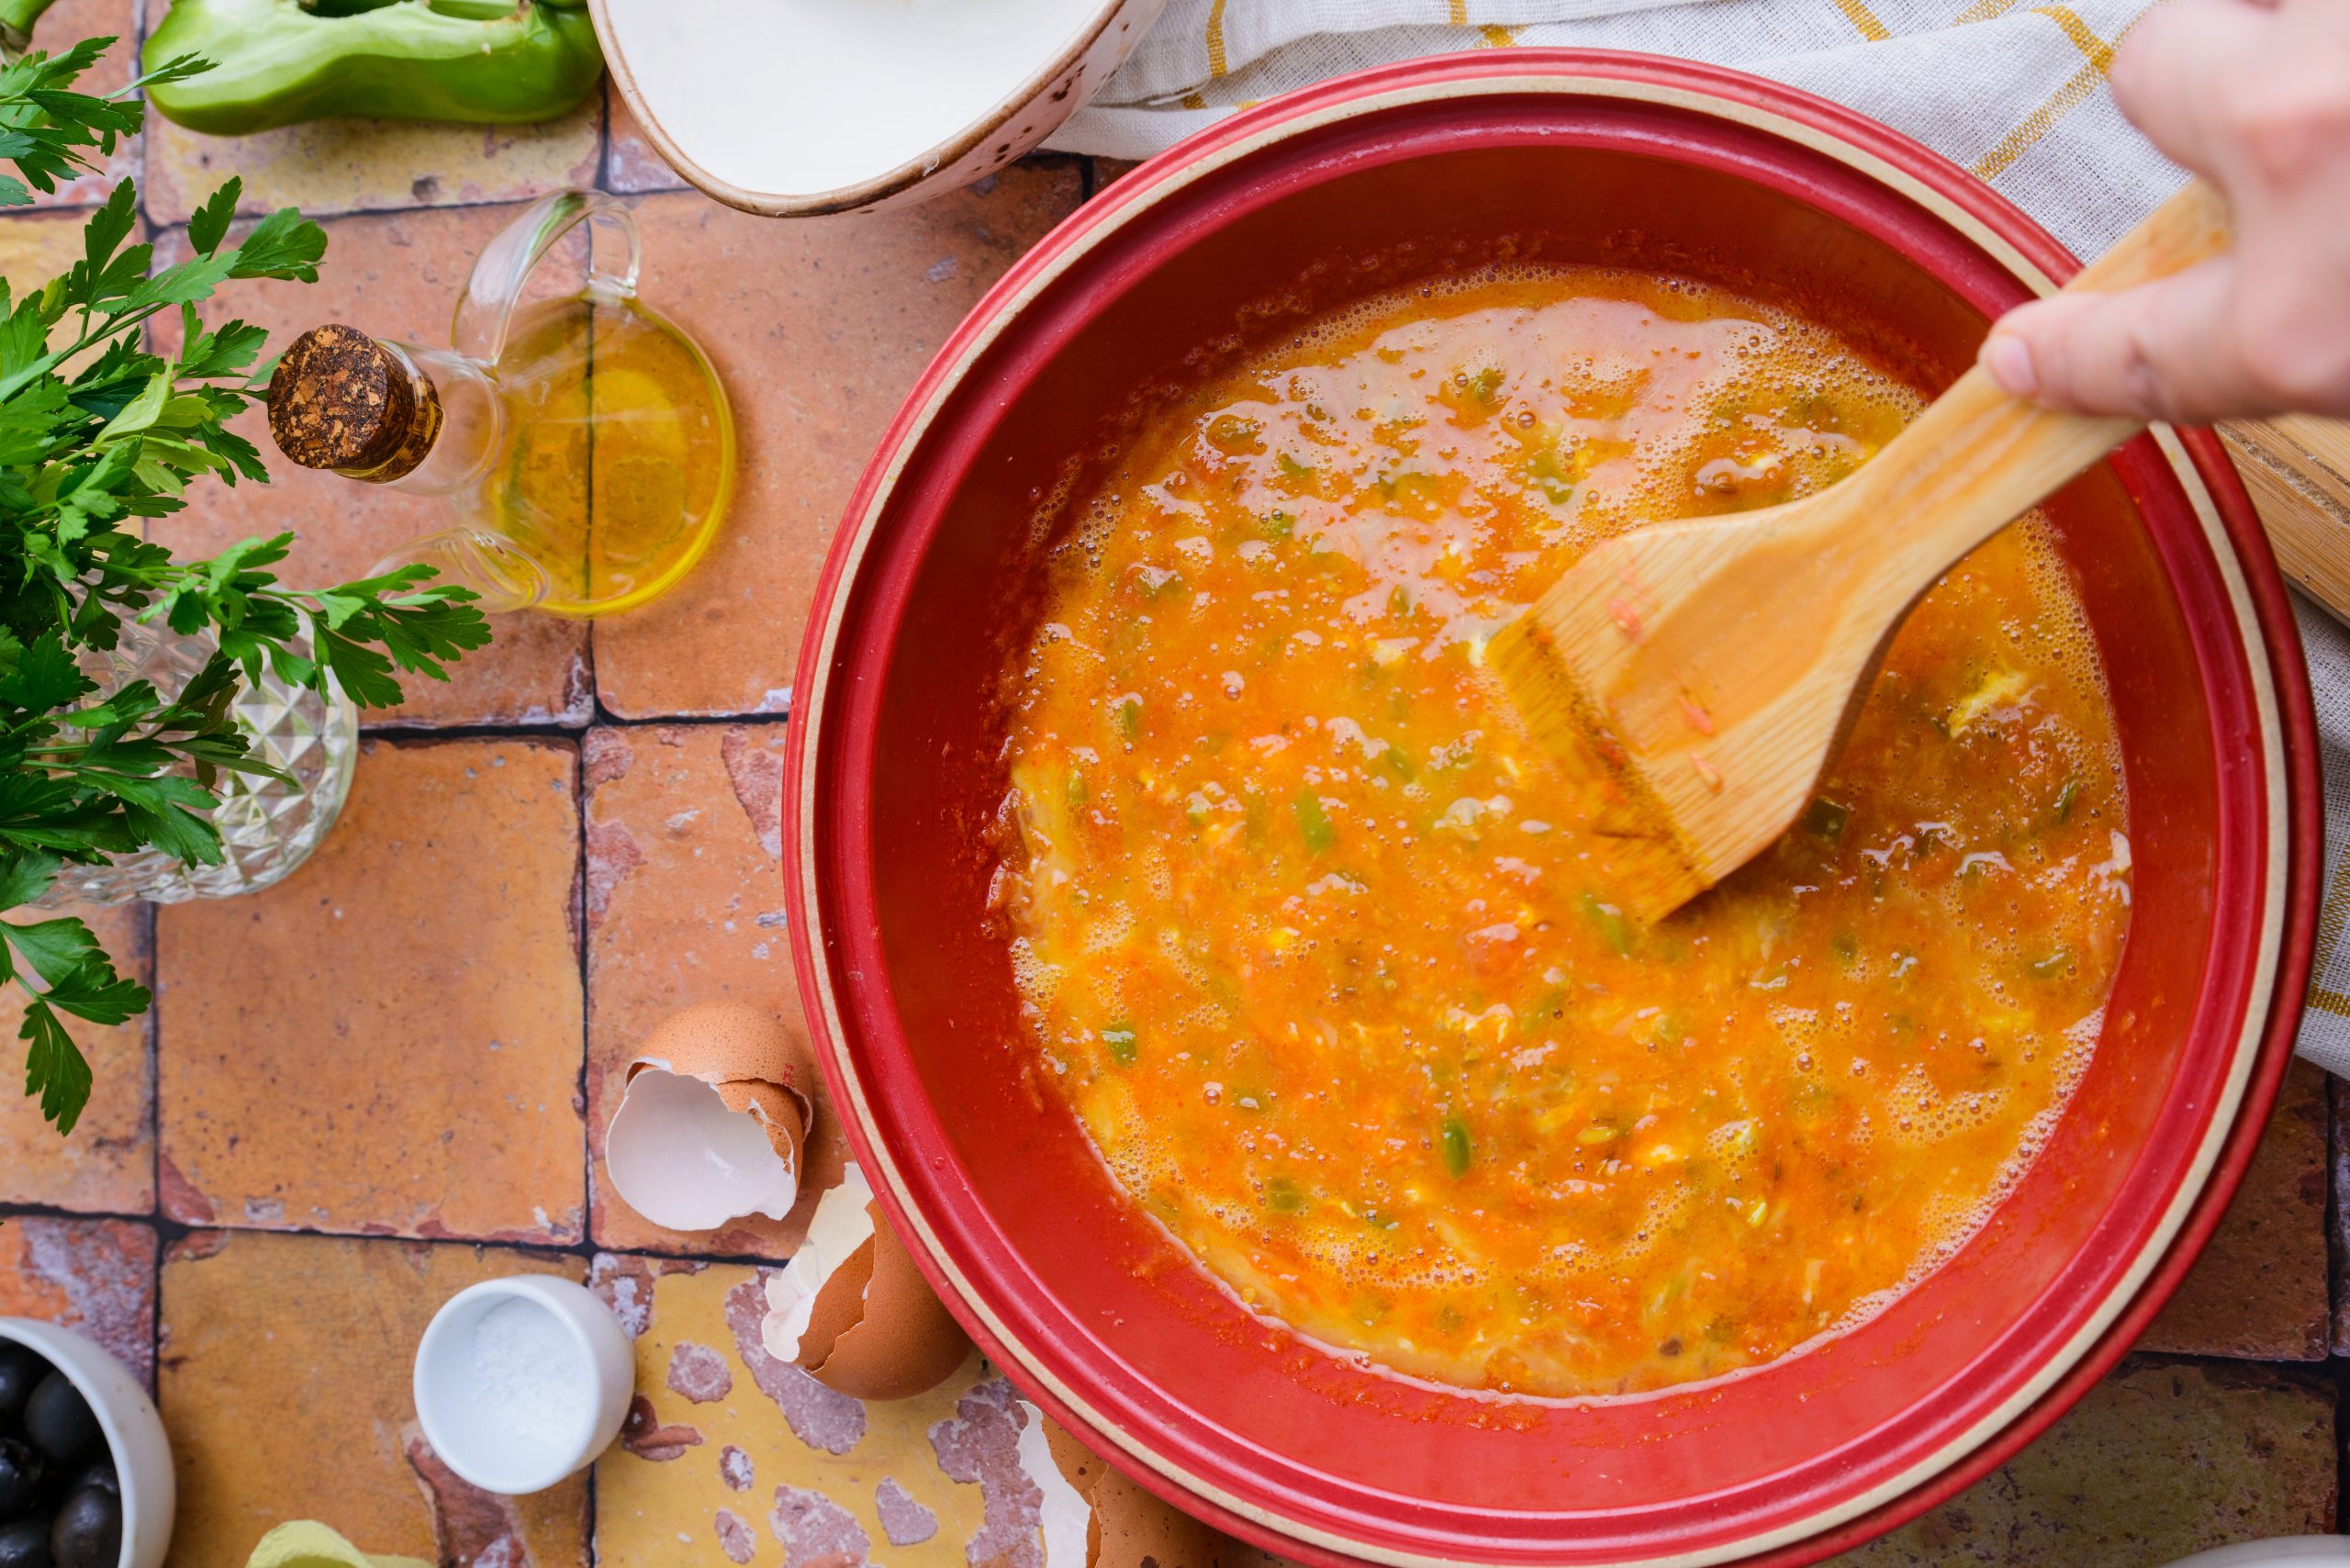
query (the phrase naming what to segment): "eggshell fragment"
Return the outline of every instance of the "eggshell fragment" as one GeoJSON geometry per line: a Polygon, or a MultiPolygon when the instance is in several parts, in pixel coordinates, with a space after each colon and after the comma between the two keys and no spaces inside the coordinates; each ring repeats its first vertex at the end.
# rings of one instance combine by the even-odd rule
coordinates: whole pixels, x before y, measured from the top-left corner
{"type": "Polygon", "coordinates": [[[1043,1523],[1046,1545],[1046,1568],[1224,1568],[1232,1545],[1222,1534],[1169,1505],[1090,1452],[1066,1429],[1030,1405],[1031,1425],[1024,1430],[1020,1446],[1024,1466],[1044,1493],[1043,1523]],[[1057,1535],[1067,1540],[1068,1525],[1056,1531],[1056,1493],[1076,1501],[1085,1511],[1083,1556],[1066,1545],[1057,1551],[1057,1535]],[[1036,1463],[1030,1438],[1040,1429],[1050,1466],[1036,1463]]]}
{"type": "Polygon", "coordinates": [[[760,1338],[768,1353],[795,1363],[834,1390],[863,1399],[902,1399],[925,1392],[953,1373],[969,1352],[969,1342],[885,1223],[861,1171],[853,1162],[845,1168],[843,1183],[824,1193],[800,1252],[767,1282],[760,1338]]]}
{"type": "Polygon", "coordinates": [[[656,1026],[628,1070],[623,1099],[606,1132],[607,1167],[619,1195],[647,1218],[670,1229],[710,1230],[751,1214],[781,1220],[797,1201],[802,1153],[814,1112],[810,1092],[814,1069],[805,1040],[757,1006],[722,1000],[684,1009],[656,1026]]]}

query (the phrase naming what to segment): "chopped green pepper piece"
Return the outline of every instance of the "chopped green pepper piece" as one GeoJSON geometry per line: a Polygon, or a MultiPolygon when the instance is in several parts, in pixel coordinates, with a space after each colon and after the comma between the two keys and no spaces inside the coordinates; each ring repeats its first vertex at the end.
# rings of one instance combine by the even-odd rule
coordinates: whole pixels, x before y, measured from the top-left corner
{"type": "Polygon", "coordinates": [[[1849,819],[1852,808],[1825,797],[1816,797],[1807,809],[1801,823],[1805,830],[1830,843],[1839,842],[1849,819]]]}
{"type": "Polygon", "coordinates": [[[2078,793],[2079,784],[2077,778],[2068,778],[2058,796],[2053,810],[2054,820],[2060,826],[2067,823],[2078,793]]]}
{"type": "Polygon", "coordinates": [[[1122,1020],[1105,1026],[1101,1033],[1101,1037],[1113,1061],[1122,1067],[1134,1065],[1138,1053],[1136,1031],[1132,1025],[1122,1020]]]}
{"type": "Polygon", "coordinates": [[[2029,965],[2031,973],[2037,978],[2044,980],[2053,979],[2064,973],[2073,961],[2068,948],[2060,947],[2042,958],[2029,965]]]}
{"type": "Polygon", "coordinates": [[[1293,1181],[1281,1177],[1268,1179],[1263,1191],[1263,1203],[1269,1210],[1278,1213],[1294,1213],[1304,1210],[1306,1201],[1305,1196],[1293,1181]]]}
{"type": "Polygon", "coordinates": [[[156,110],[177,124],[209,134],[241,135],[319,118],[364,118],[512,124],[543,121],[564,116],[596,89],[603,64],[592,20],[578,0],[318,0],[307,7],[291,0],[174,0],[144,45],[143,64],[151,72],[181,56],[196,55],[214,62],[213,68],[185,79],[155,82],[146,91],[156,110]]]}
{"type": "Polygon", "coordinates": [[[1308,847],[1317,853],[1330,848],[1336,841],[1336,830],[1318,797],[1310,790],[1301,790],[1294,799],[1293,807],[1302,834],[1308,847]]]}
{"type": "Polygon", "coordinates": [[[1293,531],[1296,519],[1285,510],[1276,510],[1266,514],[1260,521],[1260,528],[1267,538],[1277,542],[1288,539],[1293,531]]]}
{"type": "Polygon", "coordinates": [[[1441,1126],[1440,1145],[1443,1162],[1448,1174],[1456,1179],[1464,1176],[1471,1163],[1472,1149],[1470,1136],[1465,1126],[1459,1117],[1446,1117],[1441,1126]]]}
{"type": "Polygon", "coordinates": [[[1602,902],[1595,893],[1587,892],[1583,895],[1582,907],[1612,951],[1619,957],[1629,957],[1636,943],[1636,935],[1629,922],[1617,905],[1602,902]]]}
{"type": "Polygon", "coordinates": [[[1136,738],[1140,731],[1142,705],[1141,697],[1130,694],[1120,699],[1113,705],[1118,729],[1128,741],[1136,738]]]}

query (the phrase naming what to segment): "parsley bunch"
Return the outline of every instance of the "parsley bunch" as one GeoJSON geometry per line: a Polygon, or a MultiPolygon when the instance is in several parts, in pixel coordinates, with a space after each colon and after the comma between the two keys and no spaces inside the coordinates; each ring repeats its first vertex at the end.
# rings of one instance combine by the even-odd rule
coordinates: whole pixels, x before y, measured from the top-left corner
{"type": "MultiPolygon", "coordinates": [[[[41,898],[64,866],[154,846],[189,864],[219,863],[225,851],[209,816],[221,771],[284,778],[254,756],[230,709],[243,681],[268,672],[326,695],[336,683],[363,707],[400,702],[397,671],[447,679],[442,665],[489,641],[489,627],[464,588],[424,586],[431,569],[418,566],[318,592],[284,588],[269,568],[285,559],[293,535],[248,540],[207,560],[182,561],[143,536],[142,521],[181,510],[185,487],[202,477],[267,482],[258,450],[224,423],[265,393],[264,330],[238,319],[207,329],[195,307],[228,279],[315,281],[327,236],[291,207],[263,217],[237,245],[226,241],[241,187],[231,178],[189,220],[190,260],[153,272],[151,245],[127,242],[138,226],[133,184],[126,179],[85,224],[84,260],[36,288],[0,279],[0,912],[41,898]],[[76,652],[114,648],[124,617],[217,636],[218,651],[176,695],[137,681],[99,701],[76,652]],[[177,313],[180,346],[169,355],[151,351],[141,329],[166,312],[177,313]]],[[[0,981],[26,991],[27,1089],[61,1133],[70,1131],[91,1093],[92,1075],[63,1019],[118,1025],[149,1007],[149,991],[122,976],[81,920],[0,921],[0,981]]],[[[115,40],[93,38],[54,57],[33,53],[0,71],[0,154],[22,177],[0,176],[0,206],[20,205],[87,170],[143,122],[140,86],[194,74],[205,62],[178,59],[117,93],[96,97],[69,89],[115,40]]]]}

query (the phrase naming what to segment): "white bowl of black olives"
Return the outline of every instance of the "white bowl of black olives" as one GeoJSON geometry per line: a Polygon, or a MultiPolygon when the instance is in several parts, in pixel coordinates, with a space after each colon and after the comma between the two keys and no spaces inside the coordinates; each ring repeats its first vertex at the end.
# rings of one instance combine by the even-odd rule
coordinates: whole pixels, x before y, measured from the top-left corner
{"type": "Polygon", "coordinates": [[[77,1332],[34,1320],[0,1317],[0,1568],[160,1568],[167,1549],[175,1506],[175,1484],[168,1443],[157,1411],[138,1381],[106,1351],[77,1332]]]}

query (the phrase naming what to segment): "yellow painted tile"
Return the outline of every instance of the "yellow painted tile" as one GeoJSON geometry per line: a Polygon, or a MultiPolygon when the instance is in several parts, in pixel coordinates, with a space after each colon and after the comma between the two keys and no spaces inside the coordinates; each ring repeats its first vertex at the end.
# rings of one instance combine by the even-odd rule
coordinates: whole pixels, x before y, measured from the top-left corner
{"type": "Polygon", "coordinates": [[[1037,1418],[976,1352],[946,1384],[917,1399],[867,1404],[835,1394],[766,1354],[757,1338],[767,1271],[739,1265],[665,1263],[608,1255],[599,1258],[592,1279],[635,1334],[640,1406],[628,1432],[597,1464],[598,1568],[681,1568],[775,1561],[779,1542],[789,1562],[872,1557],[895,1568],[968,1568],[1019,1559],[1023,1542],[1039,1542],[1034,1489],[1016,1498],[1010,1488],[952,1478],[941,1462],[991,1478],[1025,1420],[1037,1418]]]}

